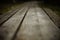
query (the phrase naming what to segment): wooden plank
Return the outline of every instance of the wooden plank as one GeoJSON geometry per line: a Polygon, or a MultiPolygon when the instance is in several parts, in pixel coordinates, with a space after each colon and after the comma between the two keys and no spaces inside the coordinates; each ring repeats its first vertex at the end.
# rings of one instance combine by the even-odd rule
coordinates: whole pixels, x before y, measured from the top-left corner
{"type": "Polygon", "coordinates": [[[24,4],[21,4],[18,6],[13,10],[9,11],[10,12],[5,14],[1,16],[0,17],[1,17],[0,20],[0,26],[10,18],[14,15],[17,13],[15,12],[17,12],[26,4],[22,3],[24,4]]]}
{"type": "Polygon", "coordinates": [[[0,38],[1,36],[0,40],[11,40],[14,34],[20,23],[24,15],[27,10],[27,8],[23,7],[24,8],[20,8],[22,9],[18,11],[20,12],[18,12],[13,16],[6,22],[0,27],[0,38]]]}
{"type": "Polygon", "coordinates": [[[25,18],[21,27],[19,31],[15,40],[59,40],[59,33],[60,33],[58,28],[56,28],[56,26],[50,19],[42,9],[38,7],[33,7],[35,8],[31,7],[28,12],[26,18],[25,18]]]}

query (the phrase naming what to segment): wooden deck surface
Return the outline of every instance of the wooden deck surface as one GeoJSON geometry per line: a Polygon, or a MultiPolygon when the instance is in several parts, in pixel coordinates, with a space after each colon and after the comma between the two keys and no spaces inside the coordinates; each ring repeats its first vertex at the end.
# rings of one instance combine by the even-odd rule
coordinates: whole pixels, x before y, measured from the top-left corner
{"type": "MultiPolygon", "coordinates": [[[[58,29],[58,28],[49,17],[43,10],[43,9],[38,6],[37,2],[27,2],[27,4],[26,2],[24,6],[20,8],[21,9],[17,11],[13,16],[3,23],[0,27],[0,40],[60,40],[60,29],[58,29]]],[[[5,19],[9,16],[7,16],[3,19],[5,19]]]]}

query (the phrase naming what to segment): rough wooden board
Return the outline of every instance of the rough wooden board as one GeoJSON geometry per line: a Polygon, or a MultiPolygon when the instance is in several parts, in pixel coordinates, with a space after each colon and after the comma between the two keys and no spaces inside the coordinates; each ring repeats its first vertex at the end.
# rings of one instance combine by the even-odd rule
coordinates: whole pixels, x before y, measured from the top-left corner
{"type": "Polygon", "coordinates": [[[20,23],[27,9],[28,8],[23,9],[25,8],[20,8],[22,9],[18,11],[20,12],[18,12],[13,16],[11,17],[13,18],[11,18],[0,27],[0,36],[5,40],[11,40],[11,39],[13,36],[20,23]]]}
{"type": "Polygon", "coordinates": [[[47,13],[48,15],[57,26],[58,27],[60,28],[60,17],[54,12],[52,10],[48,8],[43,8],[47,13]]]}
{"type": "Polygon", "coordinates": [[[41,8],[35,7],[37,8],[33,7],[35,8],[31,7],[27,14],[26,18],[25,18],[21,27],[17,35],[17,38],[14,40],[59,40],[59,35],[60,37],[59,33],[60,33],[58,28],[56,26],[46,14],[41,8]]]}

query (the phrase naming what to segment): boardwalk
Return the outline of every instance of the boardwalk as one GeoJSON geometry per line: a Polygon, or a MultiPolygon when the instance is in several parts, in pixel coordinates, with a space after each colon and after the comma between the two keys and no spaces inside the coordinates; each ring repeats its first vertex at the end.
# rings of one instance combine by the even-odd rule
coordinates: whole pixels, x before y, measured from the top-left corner
{"type": "Polygon", "coordinates": [[[24,4],[26,5],[22,7],[17,11],[17,12],[6,21],[1,25],[0,30],[0,40],[60,40],[60,31],[57,27],[49,17],[43,10],[43,9],[38,6],[37,2],[28,2],[24,4]]]}

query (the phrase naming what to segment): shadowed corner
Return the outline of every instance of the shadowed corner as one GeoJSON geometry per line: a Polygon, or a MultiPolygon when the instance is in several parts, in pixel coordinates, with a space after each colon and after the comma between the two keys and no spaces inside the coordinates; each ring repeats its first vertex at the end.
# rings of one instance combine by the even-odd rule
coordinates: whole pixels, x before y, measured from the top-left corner
{"type": "Polygon", "coordinates": [[[0,31],[0,40],[4,40],[5,37],[4,36],[5,34],[4,33],[0,31]]]}
{"type": "Polygon", "coordinates": [[[8,37],[8,31],[7,29],[6,31],[4,27],[0,27],[0,40],[5,40],[6,38],[7,35],[8,37]]]}

